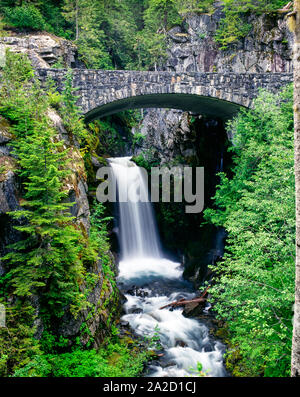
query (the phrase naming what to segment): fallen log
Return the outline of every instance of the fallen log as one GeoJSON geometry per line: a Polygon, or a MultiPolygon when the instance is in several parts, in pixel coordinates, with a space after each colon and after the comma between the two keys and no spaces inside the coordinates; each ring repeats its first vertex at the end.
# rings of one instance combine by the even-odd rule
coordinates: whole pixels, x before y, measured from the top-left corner
{"type": "Polygon", "coordinates": [[[164,309],[168,307],[174,307],[183,306],[187,304],[195,303],[199,304],[206,301],[207,298],[204,296],[206,295],[208,290],[210,287],[209,285],[202,294],[201,296],[190,300],[181,299],[177,301],[173,302],[170,303],[162,307],[160,307],[160,310],[164,309]]]}
{"type": "Polygon", "coordinates": [[[293,2],[291,1],[287,4],[282,8],[277,10],[279,13],[288,13],[291,9],[293,6],[293,2]]]}

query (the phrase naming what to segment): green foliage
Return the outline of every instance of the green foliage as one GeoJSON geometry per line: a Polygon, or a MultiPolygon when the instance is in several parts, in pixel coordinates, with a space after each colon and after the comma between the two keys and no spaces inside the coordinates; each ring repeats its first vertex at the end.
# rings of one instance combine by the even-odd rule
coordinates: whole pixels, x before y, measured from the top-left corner
{"type": "Polygon", "coordinates": [[[104,9],[104,1],[78,0],[64,0],[63,15],[73,28],[73,32],[79,52],[81,58],[89,68],[99,68],[103,69],[112,68],[112,62],[108,50],[105,45],[106,36],[102,28],[101,24],[106,17],[106,13],[104,9]]]}
{"type": "Polygon", "coordinates": [[[5,24],[2,16],[0,14],[0,37],[5,37],[6,35],[6,31],[5,33],[4,28],[5,24]]]}
{"type": "Polygon", "coordinates": [[[74,40],[78,48],[80,58],[88,68],[107,69],[117,68],[122,69],[126,68],[131,69],[137,68],[142,69],[152,67],[157,64],[159,59],[165,56],[167,29],[182,21],[179,11],[178,0],[95,0],[65,0],[59,3],[54,0],[47,1],[25,2],[20,6],[17,0],[0,0],[0,12],[4,18],[4,22],[8,27],[12,26],[22,29],[45,30],[65,38],[74,40]]]}
{"type": "Polygon", "coordinates": [[[240,14],[236,12],[236,9],[231,9],[231,8],[227,10],[224,18],[221,20],[220,25],[216,32],[215,38],[216,42],[220,44],[223,50],[227,49],[228,45],[237,41],[241,38],[245,37],[251,29],[251,25],[244,22],[240,14]]]}
{"type": "Polygon", "coordinates": [[[38,1],[32,1],[20,2],[16,0],[0,0],[0,12],[3,16],[3,22],[5,27],[15,27],[22,30],[26,29],[37,30],[45,30],[67,39],[72,39],[72,33],[68,24],[64,17],[63,17],[61,8],[56,0],[38,1]]]}
{"type": "Polygon", "coordinates": [[[233,179],[221,173],[221,181],[215,196],[216,209],[206,209],[205,217],[216,225],[225,227],[228,233],[226,251],[223,262],[211,267],[215,274],[215,284],[211,291],[218,316],[227,322],[229,336],[229,342],[232,348],[228,353],[228,358],[233,374],[237,376],[289,376],[292,329],[292,307],[294,299],[294,272],[295,202],[293,162],[293,115],[291,86],[278,95],[262,92],[255,102],[253,110],[244,110],[232,121],[228,125],[228,129],[234,136],[232,151],[234,155],[233,179]],[[239,359],[234,358],[238,353],[239,359]]]}
{"type": "Polygon", "coordinates": [[[148,149],[146,150],[145,150],[140,154],[136,156],[132,157],[132,161],[133,161],[139,166],[144,168],[148,171],[150,172],[151,171],[151,167],[156,167],[160,165],[160,159],[156,157],[155,152],[153,149],[148,149]]]}
{"type": "MultiPolygon", "coordinates": [[[[166,57],[167,39],[167,31],[175,25],[181,25],[184,21],[184,17],[191,12],[201,13],[205,12],[212,13],[214,9],[214,0],[81,0],[65,0],[59,3],[55,0],[23,2],[21,6],[17,0],[0,0],[0,12],[4,18],[4,24],[22,29],[45,30],[68,39],[73,39],[78,47],[80,58],[88,68],[105,69],[147,69],[162,66],[166,57]]],[[[258,15],[264,12],[273,13],[286,4],[286,0],[224,0],[224,16],[216,33],[215,39],[222,49],[227,49],[230,44],[245,36],[251,28],[250,24],[245,23],[245,18],[250,12],[258,15]]]]}
{"type": "Polygon", "coordinates": [[[112,268],[112,259],[109,253],[110,246],[108,236],[107,224],[113,217],[105,217],[105,208],[103,204],[98,202],[94,202],[93,209],[91,217],[91,227],[90,238],[91,244],[94,248],[94,252],[101,258],[101,263],[104,274],[109,281],[113,288],[116,290],[115,274],[112,268]]]}
{"type": "MultiPolygon", "coordinates": [[[[144,339],[148,349],[140,348],[140,341],[132,339],[128,336],[120,338],[118,328],[113,324],[111,330],[111,336],[106,338],[101,346],[98,350],[83,350],[79,348],[74,348],[70,353],[54,354],[50,354],[50,350],[48,346],[49,354],[42,354],[38,352],[20,368],[15,371],[13,377],[136,377],[140,375],[144,368],[145,363],[156,356],[155,349],[161,349],[158,325],[156,326],[152,335],[144,339]]],[[[48,345],[53,344],[53,336],[47,334],[48,345]]]]}
{"type": "Polygon", "coordinates": [[[75,95],[76,91],[72,84],[73,78],[73,73],[71,69],[69,69],[66,74],[64,86],[61,96],[62,105],[60,109],[60,113],[62,116],[64,124],[70,134],[74,137],[81,143],[85,139],[87,139],[87,131],[85,127],[83,119],[79,115],[79,109],[76,104],[78,97],[75,95]]]}
{"type": "Polygon", "coordinates": [[[122,341],[111,341],[107,340],[103,346],[98,351],[94,350],[75,350],[70,353],[66,353],[58,355],[49,354],[36,356],[32,361],[14,373],[13,377],[107,377],[133,377],[138,376],[143,369],[144,364],[148,357],[147,352],[141,352],[134,343],[128,344],[122,341]]]}
{"type": "Polygon", "coordinates": [[[49,315],[48,317],[46,312],[44,318],[44,329],[41,338],[39,342],[40,343],[40,347],[43,353],[47,353],[62,352],[69,350],[71,340],[60,335],[56,335],[52,333],[50,329],[51,327],[49,320],[49,315]]]}
{"type": "Polygon", "coordinates": [[[166,33],[167,29],[181,22],[181,18],[178,13],[178,9],[177,7],[176,0],[149,0],[148,7],[145,12],[145,22],[152,31],[163,31],[166,33]]]}
{"type": "Polygon", "coordinates": [[[57,61],[53,64],[50,66],[54,69],[64,69],[65,67],[65,65],[62,57],[59,57],[57,61]]]}
{"type": "Polygon", "coordinates": [[[40,352],[37,341],[33,339],[33,337],[35,330],[32,326],[32,323],[34,315],[34,310],[28,302],[19,301],[13,306],[1,297],[0,302],[5,305],[6,311],[6,327],[0,327],[0,376],[8,376],[16,369],[27,364],[35,355],[40,354],[40,352]]]}
{"type": "MultiPolygon", "coordinates": [[[[68,74],[65,87],[61,95],[56,95],[50,80],[46,92],[42,91],[34,77],[29,61],[25,55],[8,53],[6,65],[3,71],[0,99],[0,115],[10,122],[13,138],[12,145],[18,166],[17,173],[22,186],[20,201],[21,209],[9,214],[17,222],[15,227],[23,237],[9,247],[9,251],[2,259],[5,264],[6,273],[0,279],[0,298],[7,308],[9,326],[0,330],[0,374],[7,376],[15,371],[18,376],[133,376],[141,370],[147,355],[137,349],[132,355],[132,349],[115,340],[118,332],[113,323],[116,308],[112,306],[119,298],[116,284],[113,259],[109,251],[107,223],[111,218],[105,216],[105,207],[101,204],[93,203],[90,232],[89,236],[76,225],[68,209],[74,203],[67,203],[67,191],[65,186],[70,176],[69,166],[70,150],[65,148],[65,143],[59,139],[47,115],[50,106],[59,107],[71,139],[75,136],[84,146],[89,137],[79,116],[72,87],[72,75],[68,74]],[[81,348],[80,336],[75,340],[57,335],[55,328],[63,314],[68,310],[75,318],[82,309],[89,309],[89,315],[95,315],[96,308],[86,300],[99,281],[103,277],[101,295],[99,299],[102,304],[97,310],[109,312],[104,328],[111,329],[112,338],[100,352],[90,352],[76,351],[59,355],[52,353],[63,353],[75,347],[81,348]],[[34,339],[36,311],[29,302],[38,296],[39,314],[44,329],[39,344],[34,339]],[[102,272],[94,272],[96,262],[100,262],[102,272]],[[6,302],[11,295],[15,297],[13,303],[6,302]]],[[[87,348],[92,345],[93,339],[86,322],[81,325],[80,334],[88,338],[87,348]]]]}
{"type": "Polygon", "coordinates": [[[92,162],[93,157],[97,159],[100,164],[107,165],[106,157],[117,157],[126,152],[126,147],[132,146],[134,137],[132,134],[132,128],[137,126],[137,125],[140,120],[140,112],[136,111],[125,111],[112,116],[109,116],[89,123],[87,127],[88,133],[84,142],[84,146],[81,150],[81,152],[84,156],[85,164],[88,175],[88,180],[90,187],[94,186],[96,181],[95,174],[95,168],[92,162]]]}
{"type": "Polygon", "coordinates": [[[81,58],[88,67],[92,68],[111,69],[116,67],[123,68],[134,64],[136,57],[136,52],[132,44],[138,29],[137,25],[142,14],[143,10],[144,2],[136,3],[134,9],[132,6],[133,0],[112,1],[100,0],[93,1],[91,0],[65,0],[63,10],[63,14],[66,19],[71,25],[73,30],[73,34],[79,49],[79,53],[81,58]]]}
{"type": "Polygon", "coordinates": [[[204,12],[211,13],[214,11],[214,0],[177,0],[177,6],[180,14],[184,14],[193,12],[202,13],[204,12]]]}
{"type": "Polygon", "coordinates": [[[46,23],[41,13],[38,8],[31,4],[26,4],[16,7],[8,7],[3,8],[3,11],[6,22],[7,21],[12,25],[18,28],[30,28],[36,30],[44,30],[46,27],[46,23]]]}
{"type": "Polygon", "coordinates": [[[158,350],[162,349],[161,341],[159,332],[160,332],[159,326],[160,325],[156,324],[152,335],[146,336],[144,337],[146,342],[149,349],[156,349],[158,350]]]}
{"type": "Polygon", "coordinates": [[[143,133],[137,132],[133,135],[132,149],[134,150],[134,149],[137,145],[138,147],[143,145],[143,143],[145,139],[145,135],[141,134],[143,133]]]}
{"type": "MultiPolygon", "coordinates": [[[[34,73],[31,64],[29,60],[26,56],[14,56],[7,49],[6,54],[6,61],[5,66],[3,71],[4,75],[3,80],[6,80],[5,90],[9,96],[15,89],[19,89],[21,85],[26,84],[30,79],[34,77],[34,73]]],[[[5,95],[5,91],[2,89],[2,96],[5,95]]]]}
{"type": "Polygon", "coordinates": [[[144,29],[136,35],[136,48],[138,52],[139,61],[138,63],[140,68],[143,68],[145,65],[156,68],[159,62],[161,64],[166,56],[167,40],[167,30],[173,26],[182,22],[182,18],[179,14],[176,0],[149,0],[146,8],[144,12],[144,29]],[[140,62],[142,58],[144,62],[140,62]]]}
{"type": "Polygon", "coordinates": [[[250,13],[258,14],[259,15],[263,13],[273,13],[280,8],[287,4],[286,0],[236,0],[224,0],[223,2],[225,15],[220,24],[215,37],[216,42],[220,44],[222,49],[227,49],[230,44],[235,42],[241,38],[247,35],[251,28],[251,25],[245,23],[244,17],[250,13]]]}
{"type": "Polygon", "coordinates": [[[199,362],[197,362],[197,368],[195,369],[196,368],[191,368],[190,371],[196,376],[201,377],[205,377],[209,376],[209,370],[207,371],[203,371],[203,365],[199,362]]]}
{"type": "Polygon", "coordinates": [[[124,144],[118,131],[116,125],[111,118],[106,118],[108,119],[104,119],[96,120],[89,124],[89,129],[93,135],[97,138],[97,145],[95,148],[96,152],[102,155],[108,155],[112,156],[116,153],[121,152],[124,148],[124,144]]]}
{"type": "Polygon", "coordinates": [[[58,316],[62,314],[63,307],[70,302],[75,302],[74,311],[76,306],[81,304],[79,297],[79,282],[83,275],[84,269],[80,256],[83,249],[81,234],[74,226],[68,210],[71,204],[63,202],[68,195],[63,186],[64,180],[69,176],[68,163],[68,151],[63,148],[63,142],[55,139],[57,133],[50,124],[47,114],[49,103],[48,97],[39,88],[37,82],[28,80],[33,75],[26,68],[27,62],[22,55],[8,54],[0,100],[0,113],[12,122],[12,131],[15,138],[12,144],[19,168],[18,172],[24,187],[24,193],[20,204],[24,209],[10,213],[11,217],[22,222],[19,226],[14,227],[23,234],[25,238],[11,245],[11,251],[3,259],[7,264],[11,278],[10,284],[15,294],[21,297],[28,296],[41,291],[50,312],[58,316]],[[22,75],[19,66],[23,63],[25,67],[22,75]],[[23,75],[23,82],[19,77],[23,75]]]}

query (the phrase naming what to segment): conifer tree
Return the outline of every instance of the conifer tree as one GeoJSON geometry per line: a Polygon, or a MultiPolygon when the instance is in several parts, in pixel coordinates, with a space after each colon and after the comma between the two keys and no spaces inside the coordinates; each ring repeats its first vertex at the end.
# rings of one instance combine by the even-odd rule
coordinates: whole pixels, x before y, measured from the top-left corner
{"type": "Polygon", "coordinates": [[[76,87],[74,88],[72,83],[73,81],[73,74],[71,69],[67,71],[61,98],[62,102],[60,109],[60,112],[63,118],[64,124],[67,129],[80,143],[86,138],[87,132],[84,125],[83,119],[79,117],[79,109],[76,103],[78,98],[76,95],[76,87]]]}
{"type": "Polygon", "coordinates": [[[12,145],[19,167],[18,173],[24,188],[24,193],[20,202],[22,209],[11,213],[12,218],[22,221],[21,225],[15,228],[24,234],[24,239],[11,245],[11,251],[3,258],[7,263],[12,286],[16,295],[23,297],[38,293],[42,295],[45,304],[49,307],[49,311],[56,316],[61,315],[64,306],[71,303],[75,307],[80,301],[80,294],[79,285],[84,275],[84,268],[80,256],[83,249],[81,233],[76,229],[68,208],[73,203],[66,203],[67,192],[63,185],[69,173],[68,168],[67,150],[63,148],[63,142],[57,140],[56,131],[51,127],[47,114],[49,105],[47,96],[39,87],[37,82],[30,80],[32,73],[23,74],[23,81],[14,77],[14,70],[19,70],[18,66],[25,65],[24,70],[30,69],[25,58],[21,55],[8,54],[6,67],[4,71],[4,85],[1,92],[0,113],[13,123],[12,130],[15,138],[12,145]]]}

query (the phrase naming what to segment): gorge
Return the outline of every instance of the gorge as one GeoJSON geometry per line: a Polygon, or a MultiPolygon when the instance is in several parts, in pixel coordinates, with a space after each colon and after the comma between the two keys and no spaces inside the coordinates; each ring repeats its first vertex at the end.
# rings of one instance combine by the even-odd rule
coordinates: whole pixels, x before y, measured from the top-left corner
{"type": "Polygon", "coordinates": [[[163,2],[159,0],[80,1],[76,32],[71,2],[31,5],[0,0],[0,55],[4,49],[5,63],[0,72],[0,302],[6,310],[7,327],[0,327],[0,376],[82,376],[86,377],[135,376],[168,377],[287,376],[289,369],[293,291],[294,195],[291,84],[293,80],[292,50],[293,38],[287,27],[284,11],[277,10],[285,1],[275,1],[263,6],[254,1],[250,10],[243,0],[233,9],[213,1],[167,0],[169,11],[156,13],[163,2]],[[185,203],[153,203],[120,202],[114,206],[97,202],[98,170],[108,166],[112,169],[119,195],[129,189],[134,198],[138,191],[148,197],[148,188],[141,176],[138,166],[150,173],[152,167],[205,167],[204,211],[198,214],[186,214],[185,203]],[[193,299],[208,288],[207,303],[198,307],[161,308],[178,299],[193,299]],[[32,30],[27,18],[32,12],[37,23],[39,13],[46,22],[40,30],[32,30]],[[105,2],[109,12],[101,8],[105,2]]]}

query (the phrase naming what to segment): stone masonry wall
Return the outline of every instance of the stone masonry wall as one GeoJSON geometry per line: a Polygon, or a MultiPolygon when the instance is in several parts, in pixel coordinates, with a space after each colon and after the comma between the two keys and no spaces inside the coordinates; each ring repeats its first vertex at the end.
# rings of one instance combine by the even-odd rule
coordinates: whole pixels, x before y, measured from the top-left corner
{"type": "MultiPolygon", "coordinates": [[[[227,101],[240,106],[250,107],[253,99],[257,96],[260,87],[276,92],[284,85],[292,81],[293,77],[291,73],[229,73],[169,72],[165,71],[155,72],[86,70],[74,69],[73,74],[73,85],[78,88],[77,94],[79,97],[78,104],[85,115],[98,107],[111,104],[116,101],[128,99],[128,108],[139,107],[139,103],[155,106],[159,101],[158,97],[150,97],[149,103],[145,95],[168,94],[192,94],[227,101]]],[[[36,72],[41,80],[45,81],[49,76],[61,88],[67,70],[61,69],[38,69],[36,72]]],[[[198,104],[193,105],[192,100],[186,99],[181,103],[178,96],[179,102],[178,107],[182,109],[196,111],[201,103],[200,97],[198,104]]],[[[164,107],[171,107],[176,101],[174,97],[165,99],[164,107]]],[[[110,109],[100,110],[93,116],[104,116],[110,109]]],[[[218,103],[214,101],[212,107],[218,108],[218,103]]],[[[125,105],[114,110],[124,110],[125,105]]]]}

